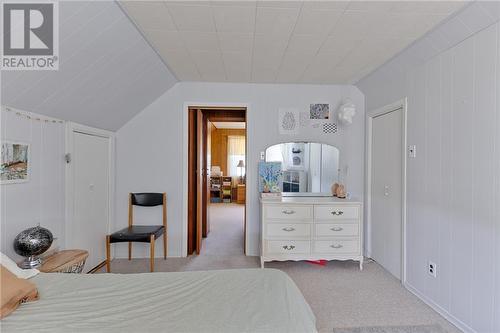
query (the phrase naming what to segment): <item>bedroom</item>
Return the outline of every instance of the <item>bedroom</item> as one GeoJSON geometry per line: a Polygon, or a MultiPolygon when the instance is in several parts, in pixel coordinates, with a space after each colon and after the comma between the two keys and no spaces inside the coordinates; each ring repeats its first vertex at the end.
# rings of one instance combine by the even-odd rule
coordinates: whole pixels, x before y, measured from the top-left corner
{"type": "Polygon", "coordinates": [[[39,4],[25,34],[8,35],[10,18],[28,22],[18,15],[26,7],[8,7],[3,1],[4,24],[1,81],[2,184],[1,189],[1,252],[20,264],[26,259],[15,251],[16,235],[38,224],[52,232],[52,246],[42,254],[41,270],[60,259],[65,266],[88,254],[82,272],[105,273],[107,250],[111,272],[135,274],[65,274],[41,273],[27,281],[37,285],[40,300],[21,305],[1,321],[2,331],[43,329],[79,330],[68,321],[58,318],[57,293],[67,297],[68,288],[78,288],[98,310],[120,302],[120,291],[111,287],[112,282],[151,297],[161,306],[149,306],[142,319],[136,312],[83,314],[78,306],[67,318],[87,318],[80,330],[110,331],[147,323],[149,318],[179,314],[179,321],[150,321],[150,331],[264,331],[267,322],[274,331],[315,330],[323,332],[426,331],[500,332],[500,193],[499,42],[499,2],[344,1],[174,1],[62,1],[54,3],[52,44],[35,27],[47,9],[39,4]],[[217,256],[189,255],[189,215],[196,216],[194,228],[202,227],[199,209],[188,202],[202,177],[189,178],[189,108],[246,108],[246,130],[244,255],[217,256]],[[294,174],[311,184],[310,192],[260,194],[258,166],[267,164],[266,151],[275,144],[291,144],[292,150],[306,152],[304,143],[328,145],[339,152],[328,180],[332,184],[313,190],[313,178],[300,176],[306,169],[282,169],[282,176],[294,174]],[[52,45],[56,68],[10,68],[5,59],[23,59],[23,36],[52,45]],[[167,296],[192,287],[198,297],[174,298],[170,304],[152,294],[162,280],[168,282],[160,292],[167,296]],[[211,313],[210,320],[176,311],[176,305],[191,301],[211,313]],[[224,282],[233,292],[212,308],[203,298],[224,287],[224,282]],[[244,316],[238,302],[246,294],[256,295],[248,300],[255,322],[244,316]],[[294,295],[289,306],[301,323],[288,322],[284,296],[288,289],[294,295]],[[131,235],[134,226],[155,225],[153,234],[131,235]],[[129,193],[157,193],[149,206],[129,193]],[[332,198],[333,183],[345,185],[338,198],[332,198]],[[226,326],[228,313],[237,317],[238,326],[226,326]],[[13,53],[5,53],[11,41],[18,41],[13,53]],[[279,286],[267,294],[266,283],[279,286]],[[106,300],[97,296],[96,290],[107,292],[106,300]],[[202,279],[207,279],[207,288],[198,288],[202,279]],[[248,271],[252,278],[239,277],[248,271]]]}

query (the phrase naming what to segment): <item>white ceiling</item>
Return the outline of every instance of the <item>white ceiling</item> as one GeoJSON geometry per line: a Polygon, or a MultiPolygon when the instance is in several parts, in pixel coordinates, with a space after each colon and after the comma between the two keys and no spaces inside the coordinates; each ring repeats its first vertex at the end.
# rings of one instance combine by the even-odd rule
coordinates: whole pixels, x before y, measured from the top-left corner
{"type": "Polygon", "coordinates": [[[466,1],[352,1],[120,1],[124,9],[174,73],[180,81],[252,82],[263,83],[354,83],[374,70],[463,6],[466,1]]]}
{"type": "Polygon", "coordinates": [[[59,33],[60,62],[58,71],[1,71],[1,104],[15,108],[105,129],[114,130],[119,128],[167,90],[177,81],[115,1],[59,1],[60,24],[59,33]]]}
{"type": "Polygon", "coordinates": [[[246,125],[246,123],[244,122],[212,122],[213,125],[218,129],[245,129],[246,125]]]}

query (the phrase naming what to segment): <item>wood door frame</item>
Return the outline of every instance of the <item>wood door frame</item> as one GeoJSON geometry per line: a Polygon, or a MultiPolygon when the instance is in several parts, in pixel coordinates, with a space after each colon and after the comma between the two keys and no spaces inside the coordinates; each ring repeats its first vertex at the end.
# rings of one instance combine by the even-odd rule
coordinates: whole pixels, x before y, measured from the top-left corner
{"type": "MultiPolygon", "coordinates": [[[[115,206],[114,202],[115,194],[115,133],[110,131],[90,127],[71,122],[67,122],[65,129],[65,156],[71,158],[74,153],[74,141],[73,134],[78,133],[100,137],[109,139],[108,154],[109,154],[108,161],[109,168],[108,177],[108,205],[109,209],[108,214],[107,233],[111,233],[111,227],[114,221],[115,211],[115,206]]],[[[72,237],[73,226],[74,206],[74,168],[71,162],[65,164],[65,225],[64,236],[65,234],[64,244],[58,245],[65,248],[71,247],[70,241],[72,237]]],[[[103,244],[106,235],[103,235],[103,244]]],[[[90,268],[91,272],[95,268],[90,268]]]]}
{"type": "MultiPolygon", "coordinates": [[[[249,142],[247,129],[248,125],[248,117],[250,108],[250,104],[246,103],[217,103],[195,102],[185,102],[183,108],[183,138],[182,142],[183,160],[183,191],[182,196],[183,200],[182,205],[182,219],[183,223],[182,232],[182,250],[183,256],[188,256],[188,250],[189,206],[189,133],[189,110],[193,108],[224,110],[246,110],[245,117],[245,130],[246,144],[245,165],[248,165],[248,142],[249,142]]],[[[245,187],[246,197],[244,213],[244,254],[248,254],[248,225],[247,220],[248,190],[248,186],[245,187]]],[[[247,183],[248,181],[248,172],[247,174],[247,183]]]]}
{"type": "Polygon", "coordinates": [[[402,120],[403,118],[402,133],[403,138],[402,147],[402,209],[401,213],[402,223],[401,246],[401,283],[406,285],[406,247],[407,197],[407,159],[406,155],[407,147],[407,98],[405,98],[377,109],[367,112],[366,119],[366,172],[365,197],[366,202],[365,209],[366,222],[367,230],[366,235],[370,235],[367,239],[366,256],[371,258],[372,243],[371,239],[372,235],[371,202],[372,174],[372,149],[373,119],[379,116],[393,112],[402,109],[402,120]]]}

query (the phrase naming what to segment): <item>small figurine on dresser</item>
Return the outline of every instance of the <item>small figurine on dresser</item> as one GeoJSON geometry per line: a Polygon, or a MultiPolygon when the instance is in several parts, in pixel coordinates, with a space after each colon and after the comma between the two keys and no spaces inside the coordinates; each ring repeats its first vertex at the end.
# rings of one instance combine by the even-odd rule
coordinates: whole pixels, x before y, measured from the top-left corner
{"type": "Polygon", "coordinates": [[[338,182],[335,182],[332,186],[331,188],[332,194],[335,198],[336,197],[343,199],[345,199],[347,196],[345,188],[345,185],[342,184],[341,179],[341,171],[339,167],[338,172],[338,182]]]}
{"type": "Polygon", "coordinates": [[[336,190],[336,197],[343,199],[345,199],[347,195],[346,196],[345,186],[341,184],[338,184],[338,186],[336,190]]]}

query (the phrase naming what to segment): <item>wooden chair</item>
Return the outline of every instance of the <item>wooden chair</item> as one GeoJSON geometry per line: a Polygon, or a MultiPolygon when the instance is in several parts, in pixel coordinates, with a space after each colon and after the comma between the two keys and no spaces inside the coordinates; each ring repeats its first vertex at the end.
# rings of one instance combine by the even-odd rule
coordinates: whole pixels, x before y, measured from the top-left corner
{"type": "Polygon", "coordinates": [[[128,227],[106,236],[106,267],[108,274],[110,271],[110,259],[111,261],[110,247],[110,243],[128,242],[128,257],[131,261],[132,253],[132,242],[146,242],[150,243],[150,271],[154,272],[154,261],[155,239],[156,239],[163,235],[163,240],[164,260],[167,256],[167,216],[166,193],[129,193],[129,212],[128,227]],[[163,221],[163,225],[133,225],[133,206],[152,207],[162,205],[163,221]]]}

